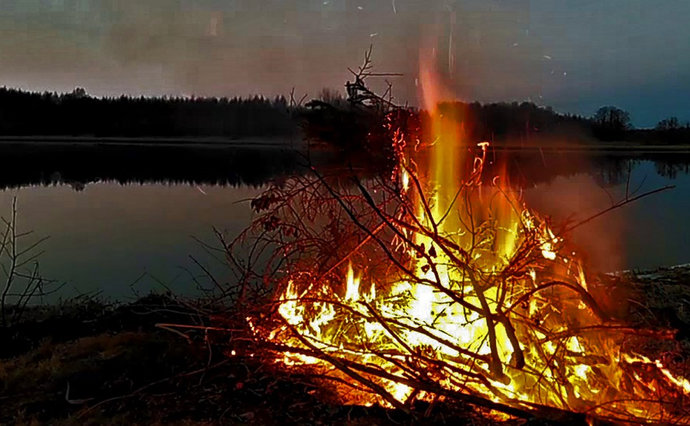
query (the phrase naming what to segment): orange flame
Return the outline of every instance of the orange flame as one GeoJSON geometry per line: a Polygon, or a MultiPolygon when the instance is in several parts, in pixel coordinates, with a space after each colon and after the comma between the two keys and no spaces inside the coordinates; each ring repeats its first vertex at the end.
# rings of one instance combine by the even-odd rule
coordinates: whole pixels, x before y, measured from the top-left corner
{"type": "Polygon", "coordinates": [[[405,367],[414,360],[441,389],[479,395],[490,400],[523,408],[536,404],[619,419],[662,420],[668,415],[664,405],[650,403],[654,393],[636,371],[631,374],[638,381],[630,384],[625,375],[639,363],[653,369],[672,391],[690,396],[690,382],[666,369],[662,363],[637,354],[622,352],[620,335],[600,330],[604,324],[594,302],[587,298],[588,285],[580,262],[569,253],[562,253],[563,241],[550,230],[545,221],[525,207],[515,191],[495,178],[493,186],[482,184],[481,175],[489,144],[482,141],[472,167],[465,169],[465,155],[475,150],[465,135],[463,110],[450,104],[439,107],[441,89],[429,70],[421,69],[424,102],[432,117],[432,135],[428,136],[429,158],[427,167],[416,172],[409,169],[410,158],[401,158],[401,192],[417,202],[414,223],[427,232],[404,230],[414,244],[407,244],[415,279],[392,278],[392,282],[377,283],[360,274],[367,266],[347,264],[344,291],[337,292],[325,282],[301,283],[293,276],[278,295],[278,314],[284,323],[265,338],[288,347],[280,363],[316,367],[326,375],[339,376],[352,365],[367,373],[370,392],[354,390],[349,402],[372,404],[434,399],[429,391],[418,389],[413,382],[420,379],[405,367]],[[414,190],[413,179],[418,179],[420,190],[414,190]],[[528,257],[531,264],[517,264],[528,257]],[[387,393],[392,399],[382,398],[387,393]]]}

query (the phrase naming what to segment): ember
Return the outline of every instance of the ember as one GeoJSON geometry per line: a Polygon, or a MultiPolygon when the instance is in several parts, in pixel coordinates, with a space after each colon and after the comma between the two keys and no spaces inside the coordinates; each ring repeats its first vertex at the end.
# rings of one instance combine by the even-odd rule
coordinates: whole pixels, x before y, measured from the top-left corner
{"type": "Polygon", "coordinates": [[[661,360],[651,359],[634,350],[637,340],[665,334],[656,330],[636,330],[611,320],[590,293],[587,272],[561,234],[554,232],[547,221],[524,205],[518,192],[499,176],[486,185],[482,175],[489,144],[466,141],[462,110],[438,111],[434,90],[427,90],[426,106],[432,113],[431,134],[416,138],[409,129],[390,129],[398,162],[391,178],[360,180],[353,172],[345,183],[315,171],[312,179],[297,178],[273,187],[264,196],[263,215],[257,220],[264,241],[280,248],[275,253],[275,309],[247,318],[258,347],[270,350],[276,363],[321,377],[324,385],[336,390],[343,403],[368,405],[379,404],[405,409],[414,401],[438,402],[447,399],[457,399],[513,415],[532,413],[555,418],[569,413],[615,421],[689,423],[690,418],[682,402],[690,390],[690,381],[670,371],[661,360]]]}

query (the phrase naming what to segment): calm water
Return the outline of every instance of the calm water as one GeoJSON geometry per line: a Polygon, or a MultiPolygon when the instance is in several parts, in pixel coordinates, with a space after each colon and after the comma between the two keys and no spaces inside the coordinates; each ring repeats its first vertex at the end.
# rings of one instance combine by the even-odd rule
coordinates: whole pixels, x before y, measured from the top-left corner
{"type": "Polygon", "coordinates": [[[98,183],[88,185],[80,192],[67,185],[45,187],[39,186],[0,191],[0,206],[4,207],[3,216],[8,217],[12,197],[17,196],[19,226],[21,230],[33,230],[37,237],[50,236],[42,246],[45,252],[40,259],[41,275],[67,283],[59,294],[64,296],[86,293],[121,299],[169,287],[176,292],[193,293],[196,287],[192,278],[202,272],[188,256],[192,255],[215,274],[222,276],[226,270],[200,247],[193,237],[215,244],[213,226],[230,235],[237,235],[250,222],[250,210],[246,199],[257,194],[259,189],[243,186],[235,187],[150,184],[121,185],[116,183],[98,183]]]}
{"type": "MultiPolygon", "coordinates": [[[[226,270],[206,253],[194,238],[214,243],[213,227],[234,236],[249,224],[251,213],[247,199],[261,192],[261,180],[240,180],[210,184],[190,176],[188,183],[143,183],[91,182],[95,177],[78,184],[25,185],[0,191],[0,206],[3,218],[8,216],[13,196],[18,200],[20,230],[34,230],[36,237],[50,236],[42,246],[45,252],[40,259],[42,275],[66,283],[61,291],[47,300],[87,293],[113,299],[125,299],[154,290],[169,288],[177,292],[194,294],[196,286],[194,277],[202,273],[189,256],[194,256],[221,280],[230,280],[226,270]]],[[[646,159],[638,154],[634,159],[615,155],[611,161],[603,162],[600,154],[584,160],[579,155],[580,170],[556,168],[549,177],[533,182],[525,192],[527,203],[536,210],[553,216],[554,224],[566,219],[584,219],[624,197],[629,165],[632,172],[627,186],[631,192],[639,187],[637,194],[669,184],[677,185],[675,189],[639,200],[575,230],[572,238],[595,268],[605,271],[636,268],[644,269],[690,262],[690,176],[688,172],[689,154],[673,154],[673,162],[646,159]]],[[[548,169],[548,162],[541,153],[540,160],[548,169]]]]}
{"type": "Polygon", "coordinates": [[[567,176],[556,176],[552,182],[540,184],[524,193],[529,206],[542,213],[552,216],[554,224],[570,219],[576,222],[587,218],[610,207],[613,203],[625,199],[626,188],[631,197],[668,185],[676,185],[673,189],[645,197],[605,214],[573,231],[572,240],[580,246],[580,251],[594,267],[604,272],[628,269],[646,269],[690,263],[690,175],[686,166],[680,173],[671,173],[671,177],[653,161],[643,160],[634,162],[631,168],[630,180],[603,183],[601,173],[589,174],[583,173],[567,176]]]}

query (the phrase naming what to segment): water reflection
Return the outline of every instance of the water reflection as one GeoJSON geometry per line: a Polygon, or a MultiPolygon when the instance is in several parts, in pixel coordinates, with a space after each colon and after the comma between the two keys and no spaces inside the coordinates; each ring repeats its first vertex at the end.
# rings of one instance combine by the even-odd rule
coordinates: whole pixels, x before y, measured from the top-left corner
{"type": "MultiPolygon", "coordinates": [[[[239,186],[257,187],[274,178],[293,173],[303,173],[309,153],[290,147],[287,143],[282,146],[234,147],[169,145],[165,146],[137,145],[115,145],[47,143],[37,144],[13,144],[1,143],[0,156],[3,160],[0,169],[0,188],[7,188],[34,185],[69,184],[75,189],[82,189],[90,183],[106,181],[121,183],[152,183],[239,186]]],[[[323,156],[317,156],[317,161],[326,161],[323,156]]]]}
{"type": "MultiPolygon", "coordinates": [[[[272,145],[240,146],[229,147],[209,144],[202,146],[179,145],[77,144],[55,143],[27,144],[13,144],[5,142],[0,145],[0,157],[4,161],[0,170],[0,189],[36,185],[69,184],[75,189],[83,189],[86,185],[96,182],[179,184],[257,187],[279,177],[291,174],[308,172],[308,165],[329,168],[355,167],[362,169],[366,164],[366,158],[342,158],[339,154],[307,149],[287,143],[272,145]]],[[[602,185],[613,185],[625,181],[630,169],[638,166],[643,161],[653,161],[658,175],[671,179],[690,172],[690,155],[686,152],[605,151],[539,149],[493,150],[489,152],[486,176],[493,174],[492,167],[498,165],[501,169],[496,173],[502,173],[505,166],[513,182],[523,187],[530,187],[551,181],[558,176],[571,176],[583,173],[591,175],[602,185]]]]}
{"type": "Polygon", "coordinates": [[[175,185],[122,185],[114,183],[94,183],[77,193],[68,186],[32,187],[0,191],[1,216],[7,217],[12,197],[17,196],[19,229],[25,231],[33,230],[37,236],[51,236],[41,247],[45,252],[40,259],[41,271],[45,277],[66,282],[65,289],[54,297],[86,293],[99,293],[106,297],[125,298],[147,293],[153,289],[160,291],[168,287],[175,291],[188,294],[197,291],[197,284],[208,285],[189,256],[193,256],[221,278],[225,271],[221,264],[209,256],[193,238],[214,242],[213,226],[230,235],[236,235],[252,220],[247,200],[256,195],[261,188],[175,185]]]}
{"type": "Polygon", "coordinates": [[[522,187],[529,187],[550,182],[556,178],[585,174],[592,176],[601,186],[615,185],[625,182],[631,170],[637,168],[644,162],[653,162],[657,174],[665,178],[674,179],[680,175],[690,173],[690,152],[659,152],[620,150],[616,151],[596,150],[592,151],[584,150],[546,150],[532,149],[518,151],[514,150],[497,151],[490,159],[495,164],[500,166],[506,165],[509,175],[514,182],[522,187]]]}
{"type": "Polygon", "coordinates": [[[554,224],[568,220],[578,222],[610,207],[613,203],[626,198],[626,192],[632,196],[669,185],[675,185],[674,189],[649,196],[607,213],[573,231],[572,236],[573,241],[592,266],[601,271],[611,271],[625,269],[647,269],[690,262],[690,223],[687,219],[687,213],[690,209],[690,174],[677,172],[671,175],[659,173],[659,163],[654,161],[636,160],[626,162],[615,172],[604,174],[606,185],[602,185],[602,173],[590,174],[582,173],[570,176],[560,176],[547,183],[540,184],[525,191],[525,197],[530,207],[553,218],[554,224]]]}
{"type": "MultiPolygon", "coordinates": [[[[163,156],[159,147],[138,147],[56,146],[38,150],[29,146],[13,149],[0,144],[0,157],[4,159],[0,175],[0,208],[6,217],[13,196],[18,196],[20,228],[51,237],[44,247],[46,253],[41,260],[43,275],[68,283],[60,296],[64,297],[85,292],[99,292],[106,297],[121,299],[168,287],[175,292],[190,293],[197,291],[199,270],[190,258],[190,254],[221,279],[229,279],[223,266],[210,257],[192,237],[213,242],[213,226],[230,236],[238,234],[250,222],[252,215],[247,200],[259,193],[266,182],[293,173],[305,173],[306,153],[320,167],[341,168],[349,161],[330,154],[263,147],[259,149],[166,147],[163,156]]],[[[626,188],[638,188],[641,192],[670,183],[677,185],[675,190],[645,199],[584,226],[574,233],[574,242],[599,270],[653,267],[690,262],[690,222],[686,217],[690,207],[690,155],[681,153],[550,151],[496,151],[490,153],[488,175],[498,170],[490,168],[504,163],[512,180],[525,188],[525,196],[530,206],[553,217],[554,222],[584,218],[611,205],[611,201],[624,197],[626,188]]]]}

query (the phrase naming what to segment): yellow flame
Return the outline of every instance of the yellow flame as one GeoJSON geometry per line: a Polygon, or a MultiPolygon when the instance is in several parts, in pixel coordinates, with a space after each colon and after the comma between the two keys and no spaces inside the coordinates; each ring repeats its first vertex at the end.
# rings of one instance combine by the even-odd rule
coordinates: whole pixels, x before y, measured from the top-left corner
{"type": "Polygon", "coordinates": [[[401,175],[401,183],[404,191],[407,192],[409,189],[410,178],[408,173],[407,170],[403,169],[401,175]]]}
{"type": "MultiPolygon", "coordinates": [[[[622,362],[616,355],[617,339],[599,335],[583,337],[567,335],[569,326],[589,326],[597,324],[597,318],[582,300],[570,301],[551,286],[546,295],[535,291],[546,271],[561,271],[586,291],[587,284],[582,265],[569,254],[559,253],[560,241],[539,217],[529,211],[511,188],[496,181],[492,186],[466,180],[482,167],[488,147],[486,141],[479,144],[480,153],[471,170],[464,157],[470,148],[463,125],[466,119],[461,108],[447,105],[440,109],[437,96],[440,90],[433,85],[431,72],[421,72],[427,109],[432,112],[429,163],[419,174],[424,193],[418,195],[417,220],[464,251],[478,276],[454,266],[454,260],[439,249],[433,235],[414,233],[414,244],[423,251],[412,268],[420,279],[417,283],[401,280],[377,286],[371,281],[368,293],[349,262],[344,279],[346,292],[341,296],[324,284],[309,283],[309,296],[323,301],[301,302],[307,291],[290,280],[280,296],[278,314],[317,350],[405,377],[398,362],[411,354],[441,361],[447,366],[470,373],[481,370],[488,380],[454,380],[453,371],[444,366],[436,375],[441,387],[477,393],[494,401],[538,403],[576,411],[607,404],[629,413],[642,413],[648,417],[661,414],[619,396],[624,391],[621,362],[654,365],[671,383],[690,394],[690,381],[673,374],[658,361],[624,355],[622,362]],[[536,253],[542,257],[539,268],[530,268],[523,277],[512,278],[511,287],[485,284],[490,280],[498,280],[517,254],[527,233],[537,237],[536,253]],[[509,337],[512,332],[499,319],[506,309],[514,311],[519,319],[514,327],[540,344],[522,347],[509,337]],[[518,351],[524,355],[524,366],[519,366],[516,358],[518,351]],[[492,357],[497,357],[501,371],[495,371],[492,357]],[[563,334],[563,338],[549,339],[547,333],[563,334]],[[549,297],[562,298],[558,307],[549,297]],[[482,307],[483,315],[467,306],[482,307]],[[462,303],[453,298],[452,294],[461,295],[462,303]]],[[[378,383],[395,399],[402,402],[413,396],[424,400],[425,395],[398,381],[381,379],[378,383]]],[[[287,365],[304,364],[321,365],[329,372],[333,370],[327,361],[297,353],[286,353],[282,361],[287,365]]],[[[269,338],[300,348],[305,346],[283,327],[271,332],[269,338]]],[[[376,396],[369,395],[355,402],[369,405],[375,402],[389,404],[376,396]]],[[[410,192],[410,176],[403,167],[401,182],[404,192],[410,192]]]]}
{"type": "Polygon", "coordinates": [[[346,288],[345,301],[350,302],[357,302],[360,296],[359,291],[359,286],[360,282],[359,278],[355,278],[351,263],[348,263],[347,277],[346,288]]]}

